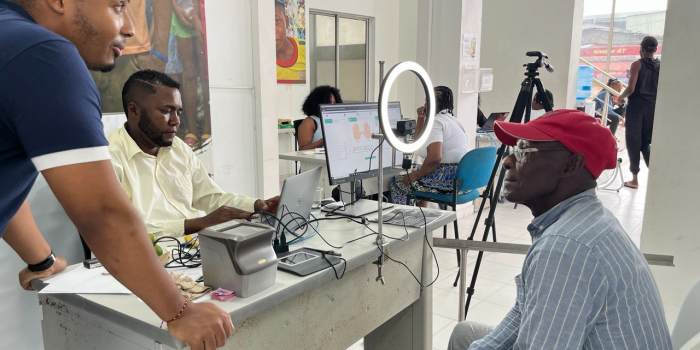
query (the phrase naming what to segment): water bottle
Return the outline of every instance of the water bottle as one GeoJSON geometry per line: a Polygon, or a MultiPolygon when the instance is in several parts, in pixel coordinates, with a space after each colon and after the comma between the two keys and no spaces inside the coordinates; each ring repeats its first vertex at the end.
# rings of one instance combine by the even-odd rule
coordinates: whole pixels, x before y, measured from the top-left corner
{"type": "Polygon", "coordinates": [[[593,80],[594,68],[589,66],[579,66],[578,73],[577,87],[576,94],[577,104],[581,103],[585,100],[591,96],[591,91],[593,80]]]}

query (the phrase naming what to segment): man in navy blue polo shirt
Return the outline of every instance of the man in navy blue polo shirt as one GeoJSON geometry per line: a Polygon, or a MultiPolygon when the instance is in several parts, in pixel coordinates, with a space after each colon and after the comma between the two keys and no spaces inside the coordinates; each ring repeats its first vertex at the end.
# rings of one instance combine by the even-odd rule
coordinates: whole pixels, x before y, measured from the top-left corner
{"type": "Polygon", "coordinates": [[[229,315],[214,305],[206,303],[188,304],[160,264],[152,248],[141,219],[122,190],[112,168],[101,121],[100,98],[88,70],[110,71],[124,46],[126,38],[133,36],[133,26],[125,10],[129,0],[0,0],[0,135],[0,236],[30,265],[20,273],[21,284],[28,289],[31,279],[50,275],[63,269],[66,262],[54,256],[35,224],[26,198],[38,175],[41,171],[52,190],[95,254],[112,275],[143,300],[162,320],[167,321],[170,334],[196,349],[213,349],[224,345],[233,328],[229,315]]]}

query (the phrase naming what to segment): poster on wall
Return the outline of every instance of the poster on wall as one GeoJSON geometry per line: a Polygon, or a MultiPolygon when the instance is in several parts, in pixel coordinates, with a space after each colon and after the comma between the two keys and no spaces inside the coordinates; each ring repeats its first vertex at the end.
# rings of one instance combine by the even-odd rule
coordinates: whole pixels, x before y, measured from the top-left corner
{"type": "MultiPolygon", "coordinates": [[[[203,151],[210,146],[212,133],[209,100],[209,86],[207,60],[204,0],[132,0],[126,9],[134,25],[135,35],[127,39],[121,57],[117,59],[114,69],[108,72],[93,72],[92,75],[101,97],[103,113],[125,113],[121,94],[123,86],[130,76],[138,71],[148,69],[164,73],[179,83],[183,109],[177,134],[185,143],[196,151],[203,151]]],[[[212,168],[203,160],[210,172],[212,168]]]]}
{"type": "Polygon", "coordinates": [[[468,34],[464,33],[463,36],[462,48],[463,52],[463,57],[468,60],[475,60],[476,58],[477,40],[477,36],[474,34],[468,34]]]}
{"type": "Polygon", "coordinates": [[[305,41],[306,37],[305,26],[305,0],[275,0],[275,27],[277,78],[278,84],[306,84],[306,54],[305,41]]]}

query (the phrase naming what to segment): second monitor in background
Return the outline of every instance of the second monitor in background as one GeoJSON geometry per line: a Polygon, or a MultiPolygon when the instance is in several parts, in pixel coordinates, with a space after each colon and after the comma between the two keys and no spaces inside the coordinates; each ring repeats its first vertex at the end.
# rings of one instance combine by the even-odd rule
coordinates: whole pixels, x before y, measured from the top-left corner
{"type": "MultiPolygon", "coordinates": [[[[379,156],[378,151],[379,140],[372,138],[372,134],[380,133],[378,103],[357,103],[355,104],[321,105],[321,123],[327,162],[328,176],[331,185],[339,185],[345,183],[352,183],[359,180],[377,177],[380,171],[378,161],[379,156]]],[[[383,169],[385,176],[390,176],[400,173],[392,166],[401,166],[403,154],[396,152],[396,156],[392,157],[394,149],[386,142],[383,147],[383,169]]],[[[389,102],[389,117],[394,128],[401,118],[400,102],[389,102]]],[[[371,202],[366,205],[374,205],[373,210],[369,207],[359,210],[359,201],[353,210],[346,210],[345,215],[352,213],[352,216],[361,216],[377,210],[376,203],[371,202]]]]}

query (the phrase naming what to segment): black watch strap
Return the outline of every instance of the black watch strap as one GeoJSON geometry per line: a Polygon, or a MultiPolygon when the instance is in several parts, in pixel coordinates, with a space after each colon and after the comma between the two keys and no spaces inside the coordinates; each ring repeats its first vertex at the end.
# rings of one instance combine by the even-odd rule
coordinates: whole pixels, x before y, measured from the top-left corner
{"type": "Polygon", "coordinates": [[[52,267],[56,260],[53,250],[49,256],[48,258],[43,261],[37,264],[29,265],[28,266],[28,270],[32,272],[37,272],[44,271],[52,267]]]}

